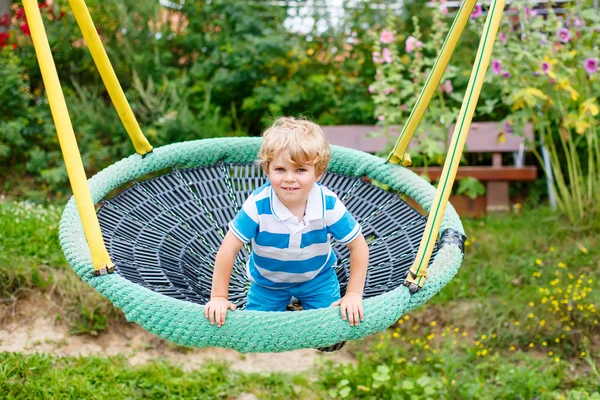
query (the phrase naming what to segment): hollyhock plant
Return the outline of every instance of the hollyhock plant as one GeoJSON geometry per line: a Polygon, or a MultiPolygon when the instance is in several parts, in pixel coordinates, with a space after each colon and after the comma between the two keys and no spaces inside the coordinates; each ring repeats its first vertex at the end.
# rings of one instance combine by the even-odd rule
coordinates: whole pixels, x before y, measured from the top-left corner
{"type": "Polygon", "coordinates": [[[471,15],[471,19],[475,19],[479,17],[483,14],[482,6],[480,4],[476,4],[473,10],[471,15]]]}
{"type": "MultiPolygon", "coordinates": [[[[443,47],[445,37],[450,26],[450,21],[444,17],[445,2],[436,0],[438,7],[432,8],[432,22],[428,25],[427,36],[422,35],[418,17],[412,17],[414,29],[401,40],[397,35],[392,43],[384,43],[390,40],[386,32],[392,32],[395,16],[391,14],[388,18],[386,29],[373,33],[373,50],[380,62],[375,65],[376,69],[374,86],[375,92],[371,95],[375,106],[374,118],[381,129],[377,134],[391,140],[393,131],[400,129],[407,121],[432,68],[435,63],[437,51],[443,47]]],[[[457,102],[451,79],[455,77],[457,72],[455,67],[449,65],[444,72],[444,78],[427,107],[427,111],[414,135],[422,138],[416,146],[427,163],[439,163],[438,155],[443,154],[449,127],[458,113],[457,102]]]]}
{"type": "Polygon", "coordinates": [[[378,52],[374,51],[373,53],[372,51],[372,58],[374,63],[376,64],[381,63],[381,60],[378,52]]]}
{"type": "Polygon", "coordinates": [[[384,48],[382,51],[382,57],[383,61],[387,63],[391,63],[392,61],[392,56],[391,52],[388,48],[384,48]]]}
{"type": "Polygon", "coordinates": [[[386,29],[383,29],[381,33],[380,38],[381,43],[385,44],[389,44],[394,42],[395,40],[394,34],[390,31],[386,29]]]}
{"type": "Polygon", "coordinates": [[[405,44],[405,50],[407,53],[411,53],[417,49],[418,48],[422,48],[423,44],[422,42],[418,40],[413,36],[409,36],[406,41],[405,44]]]}

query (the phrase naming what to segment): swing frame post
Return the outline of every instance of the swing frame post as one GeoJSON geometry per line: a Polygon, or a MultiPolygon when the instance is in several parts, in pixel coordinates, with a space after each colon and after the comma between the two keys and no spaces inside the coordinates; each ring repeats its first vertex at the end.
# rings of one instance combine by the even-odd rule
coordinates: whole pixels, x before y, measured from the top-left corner
{"type": "Polygon", "coordinates": [[[85,172],[64,96],[56,69],[38,5],[36,0],[23,0],[23,4],[31,32],[33,43],[40,68],[56,130],[68,175],[90,251],[92,261],[96,275],[101,275],[114,272],[114,265],[105,246],[85,172]]]}
{"type": "MultiPolygon", "coordinates": [[[[456,175],[475,110],[489,65],[494,44],[503,13],[506,0],[492,0],[489,7],[484,29],[479,45],[475,61],[462,105],[457,119],[450,146],[444,165],[435,196],[433,200],[424,233],[414,263],[405,279],[404,284],[409,287],[412,294],[418,291],[423,287],[427,278],[427,266],[431,257],[435,243],[439,233],[441,223],[456,175]]],[[[428,105],[428,101],[424,106],[428,105]]]]}
{"type": "Polygon", "coordinates": [[[114,106],[132,142],[137,153],[143,156],[152,151],[152,147],[143,133],[128,102],[97,31],[84,0],[68,0],[71,8],[100,75],[108,92],[114,106]]]}

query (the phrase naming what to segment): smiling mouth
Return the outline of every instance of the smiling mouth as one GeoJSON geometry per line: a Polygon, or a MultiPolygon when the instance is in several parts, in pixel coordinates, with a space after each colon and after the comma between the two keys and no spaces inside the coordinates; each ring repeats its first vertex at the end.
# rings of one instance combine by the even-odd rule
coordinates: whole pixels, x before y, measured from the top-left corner
{"type": "Polygon", "coordinates": [[[293,191],[298,190],[298,188],[281,188],[287,191],[293,191]]]}

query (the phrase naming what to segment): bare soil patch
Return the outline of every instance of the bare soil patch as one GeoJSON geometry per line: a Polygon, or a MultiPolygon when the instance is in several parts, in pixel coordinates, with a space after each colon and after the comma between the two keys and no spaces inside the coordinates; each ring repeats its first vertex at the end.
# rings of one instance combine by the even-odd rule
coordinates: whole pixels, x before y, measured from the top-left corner
{"type": "Polygon", "coordinates": [[[218,348],[191,349],[177,346],[146,331],[136,324],[126,323],[109,326],[108,330],[97,336],[85,335],[71,335],[66,324],[57,320],[55,307],[39,294],[35,294],[10,305],[5,305],[0,314],[5,316],[0,320],[0,351],[27,353],[49,353],[61,357],[94,356],[102,357],[120,355],[126,357],[131,365],[141,364],[150,360],[165,359],[174,365],[180,365],[186,370],[196,369],[206,362],[211,360],[228,362],[234,370],[246,372],[283,372],[294,373],[310,371],[318,360],[328,359],[341,363],[354,362],[354,357],[345,348],[334,353],[323,353],[316,350],[308,349],[279,353],[241,354],[234,350],[218,348]]]}

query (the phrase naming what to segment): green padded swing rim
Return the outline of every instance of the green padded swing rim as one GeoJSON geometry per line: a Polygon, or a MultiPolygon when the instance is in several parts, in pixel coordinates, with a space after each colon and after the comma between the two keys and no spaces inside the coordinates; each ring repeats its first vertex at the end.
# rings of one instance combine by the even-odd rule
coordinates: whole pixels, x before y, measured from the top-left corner
{"type": "MultiPolygon", "coordinates": [[[[79,277],[123,311],[127,319],[140,325],[150,332],[179,345],[197,347],[214,346],[232,348],[242,352],[276,352],[329,346],[342,341],[356,339],[384,330],[398,320],[401,315],[423,304],[449,282],[459,269],[463,255],[457,244],[447,244],[441,247],[430,267],[427,282],[419,292],[411,296],[405,286],[364,301],[365,319],[358,327],[352,327],[342,319],[338,307],[298,312],[260,312],[240,310],[228,314],[226,324],[220,328],[210,324],[203,314],[203,306],[165,296],[138,285],[115,273],[98,277],[94,275],[92,260],[74,198],[70,198],[65,208],[60,224],[60,242],[67,260],[79,277]]],[[[175,166],[180,169],[213,165],[220,161],[231,163],[249,163],[254,161],[261,144],[262,138],[243,137],[207,139],[173,144],[157,148],[144,157],[135,154],[104,169],[88,181],[94,203],[98,202],[114,189],[146,174],[175,166]]],[[[333,145],[329,171],[353,177],[366,176],[410,196],[428,212],[435,195],[435,188],[408,169],[363,152],[333,145]]],[[[465,234],[461,222],[453,207],[448,203],[443,219],[440,232],[450,228],[465,234]]]]}

